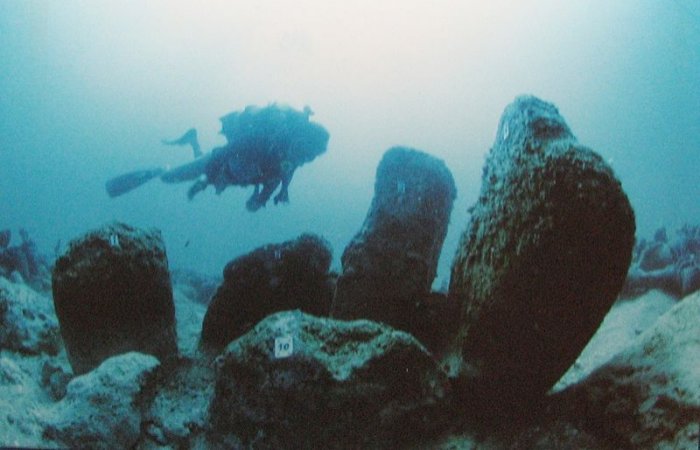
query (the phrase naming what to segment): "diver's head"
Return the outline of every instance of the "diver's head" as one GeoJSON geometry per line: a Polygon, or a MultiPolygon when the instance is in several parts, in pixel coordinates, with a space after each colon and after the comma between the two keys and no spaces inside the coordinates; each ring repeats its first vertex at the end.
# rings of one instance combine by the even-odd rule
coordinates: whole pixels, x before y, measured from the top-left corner
{"type": "Polygon", "coordinates": [[[316,123],[310,122],[303,128],[304,131],[300,137],[299,144],[306,156],[306,160],[308,161],[325,152],[326,150],[330,135],[324,127],[316,123]]]}
{"type": "Polygon", "coordinates": [[[221,129],[220,133],[226,137],[228,143],[232,142],[237,130],[238,126],[239,112],[232,112],[220,118],[221,124],[221,129]]]}

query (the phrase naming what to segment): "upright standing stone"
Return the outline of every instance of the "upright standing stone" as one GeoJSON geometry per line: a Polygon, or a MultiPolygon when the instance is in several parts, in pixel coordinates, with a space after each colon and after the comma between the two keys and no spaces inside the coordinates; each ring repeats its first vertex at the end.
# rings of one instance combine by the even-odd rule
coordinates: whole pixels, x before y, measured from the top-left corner
{"type": "Polygon", "coordinates": [[[69,250],[56,261],[52,283],[54,303],[62,335],[71,365],[77,375],[93,369],[110,356],[133,351],[151,354],[161,359],[177,354],[174,307],[166,254],[160,232],[156,230],[143,231],[120,223],[112,223],[71,242],[69,250]]]}
{"type": "Polygon", "coordinates": [[[486,161],[480,196],[472,212],[471,222],[462,237],[452,269],[450,295],[462,301],[462,377],[472,394],[488,403],[511,403],[541,397],[562,375],[572,363],[596,330],[622,287],[630,261],[635,231],[634,214],[620,183],[600,156],[579,144],[555,106],[533,97],[519,97],[506,108],[500,121],[497,137],[486,161]]]}
{"type": "Polygon", "coordinates": [[[296,239],[278,244],[268,244],[229,262],[224,269],[222,282],[209,305],[202,324],[201,345],[208,350],[221,350],[233,340],[246,333],[268,315],[276,312],[298,308],[307,313],[319,316],[328,316],[334,288],[329,272],[332,256],[330,245],[325,239],[313,234],[304,234],[296,239]]]}
{"type": "Polygon", "coordinates": [[[332,316],[341,319],[368,319],[385,323],[410,332],[417,313],[416,306],[428,294],[437,269],[437,263],[445,236],[456,191],[453,178],[449,170],[441,160],[419,151],[400,147],[395,147],[386,152],[377,169],[374,198],[362,228],[345,250],[342,259],[343,272],[338,281],[332,316]]]}

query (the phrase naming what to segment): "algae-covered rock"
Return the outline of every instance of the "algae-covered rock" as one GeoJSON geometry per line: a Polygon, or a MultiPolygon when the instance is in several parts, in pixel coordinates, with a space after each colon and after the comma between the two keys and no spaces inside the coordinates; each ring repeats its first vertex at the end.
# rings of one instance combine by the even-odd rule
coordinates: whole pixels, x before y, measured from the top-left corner
{"type": "Polygon", "coordinates": [[[51,299],[36,292],[23,284],[13,283],[0,276],[0,350],[5,349],[25,354],[35,354],[46,353],[52,355],[57,354],[61,346],[61,339],[57,320],[51,303],[51,299]]]}
{"type": "Polygon", "coordinates": [[[208,407],[213,394],[215,372],[210,359],[189,359],[185,357],[170,365],[165,370],[161,371],[156,383],[157,387],[152,400],[143,408],[142,423],[142,433],[137,448],[143,449],[154,448],[211,448],[211,446],[201,446],[197,444],[205,437],[204,430],[208,428],[208,407]]]}
{"type": "Polygon", "coordinates": [[[570,449],[583,450],[618,450],[618,448],[603,439],[597,437],[564,420],[556,419],[539,424],[532,425],[514,436],[510,437],[507,442],[499,442],[498,448],[502,448],[512,450],[519,450],[523,449],[532,450],[570,449]]]}
{"type": "Polygon", "coordinates": [[[533,97],[519,97],[505,109],[500,122],[496,139],[485,164],[480,196],[473,208],[470,222],[462,237],[452,268],[449,296],[459,299],[463,305],[461,337],[463,364],[461,374],[470,394],[490,404],[511,404],[542,396],[565,372],[594,333],[622,287],[630,261],[635,229],[634,215],[627,197],[608,164],[595,152],[579,144],[555,106],[533,97]]]}
{"type": "Polygon", "coordinates": [[[345,322],[313,317],[297,310],[275,314],[260,322],[253,330],[230,344],[222,355],[217,358],[217,374],[214,398],[210,407],[213,442],[249,445],[253,443],[261,448],[362,448],[393,445],[439,428],[442,424],[436,413],[446,397],[447,379],[421,344],[408,334],[370,321],[345,322]]]}
{"type": "Polygon", "coordinates": [[[68,251],[57,260],[53,273],[53,297],[62,335],[74,373],[80,374],[89,371],[110,356],[133,351],[151,354],[161,359],[177,354],[174,307],[166,254],[160,232],[156,230],[140,230],[125,224],[114,223],[88,233],[70,243],[68,251]]]}
{"type": "Polygon", "coordinates": [[[633,253],[632,263],[628,273],[626,282],[621,293],[622,297],[635,297],[653,289],[660,289],[678,298],[683,298],[700,289],[700,226],[687,224],[681,227],[670,240],[664,227],[656,231],[653,241],[649,242],[643,239],[638,242],[633,253]]]}
{"type": "Polygon", "coordinates": [[[41,403],[41,389],[34,378],[32,371],[22,363],[18,355],[12,355],[7,352],[1,352],[0,357],[0,443],[3,448],[44,448],[49,447],[42,438],[42,427],[37,421],[37,408],[41,403]]]}
{"type": "Polygon", "coordinates": [[[202,327],[201,343],[209,349],[221,349],[231,341],[247,332],[258,322],[270,314],[289,309],[300,309],[307,313],[322,316],[328,315],[333,293],[333,285],[329,270],[332,257],[330,246],[322,237],[311,234],[304,234],[295,240],[261,247],[228,263],[223,272],[224,279],[213,298],[207,310],[202,327]]]}
{"type": "Polygon", "coordinates": [[[44,436],[73,448],[105,449],[122,448],[132,448],[137,441],[141,432],[141,403],[155,369],[159,366],[159,361],[152,356],[132,352],[105,360],[98,368],[91,372],[75,378],[68,384],[66,396],[59,402],[48,408],[45,420],[44,436]]]}
{"type": "Polygon", "coordinates": [[[634,299],[622,299],[617,301],[606,316],[598,329],[574,363],[552,389],[552,393],[559,392],[589,376],[595,370],[612,359],[616,355],[634,343],[640,334],[652,326],[664,314],[676,304],[677,300],[661,291],[654,290],[634,299]]]}
{"type": "Polygon", "coordinates": [[[36,289],[41,291],[45,291],[49,288],[48,279],[50,276],[48,267],[48,263],[45,257],[39,253],[35,242],[29,237],[29,233],[24,229],[19,230],[21,242],[15,245],[10,245],[11,233],[10,229],[0,230],[0,276],[12,279],[18,282],[24,282],[36,289]]]}
{"type": "Polygon", "coordinates": [[[443,161],[417,150],[395,146],[386,152],[377,168],[374,197],[362,227],[342,254],[343,271],[338,283],[331,316],[341,319],[367,319],[385,323],[403,330],[412,332],[419,313],[417,306],[428,294],[436,274],[438,258],[444,241],[456,191],[453,177],[443,161]]]}
{"type": "Polygon", "coordinates": [[[697,359],[700,354],[700,293],[696,293],[677,304],[661,317],[630,346],[578,385],[574,385],[560,395],[563,412],[590,432],[606,438],[618,448],[696,448],[698,441],[698,419],[700,415],[700,366],[697,359]]]}

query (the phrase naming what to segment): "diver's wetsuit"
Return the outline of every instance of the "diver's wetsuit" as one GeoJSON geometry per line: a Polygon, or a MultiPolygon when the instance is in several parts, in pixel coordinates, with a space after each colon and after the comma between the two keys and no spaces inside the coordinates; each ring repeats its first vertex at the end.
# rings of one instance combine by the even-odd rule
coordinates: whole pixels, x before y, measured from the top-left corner
{"type": "Polygon", "coordinates": [[[213,149],[205,169],[206,179],[200,180],[193,185],[188,194],[190,198],[210,184],[214,185],[217,195],[230,185],[255,185],[255,190],[245,205],[249,210],[254,211],[265,205],[276,188],[281,184],[280,191],[274,200],[275,203],[288,201],[288,186],[299,163],[292,161],[292,155],[299,152],[298,145],[292,138],[301,127],[308,126],[310,110],[300,112],[287,107],[271,105],[264,108],[249,107],[240,113],[232,113],[222,118],[222,132],[228,140],[228,145],[213,149]]]}

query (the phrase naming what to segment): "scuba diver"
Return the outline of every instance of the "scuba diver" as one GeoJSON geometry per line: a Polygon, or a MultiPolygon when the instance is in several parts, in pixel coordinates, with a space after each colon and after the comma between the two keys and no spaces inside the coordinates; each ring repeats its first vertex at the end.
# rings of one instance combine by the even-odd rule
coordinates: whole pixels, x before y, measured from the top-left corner
{"type": "Polygon", "coordinates": [[[265,205],[276,189],[280,187],[278,194],[274,198],[274,204],[289,202],[288,187],[297,168],[315,158],[326,151],[329,135],[323,126],[309,120],[313,112],[307,107],[300,111],[287,106],[272,104],[265,107],[247,106],[244,110],[230,113],[221,118],[222,127],[221,132],[227,140],[226,145],[216,148],[209,153],[198,157],[199,145],[195,130],[191,129],[180,138],[172,141],[163,141],[169,145],[192,145],[196,160],[170,170],[156,168],[132,172],[113,178],[106,183],[107,192],[112,198],[121,195],[156,177],[167,183],[176,183],[195,180],[188,192],[189,200],[210,185],[214,186],[215,191],[218,195],[229,186],[254,186],[254,192],[245,204],[249,211],[256,211],[265,205]]]}

